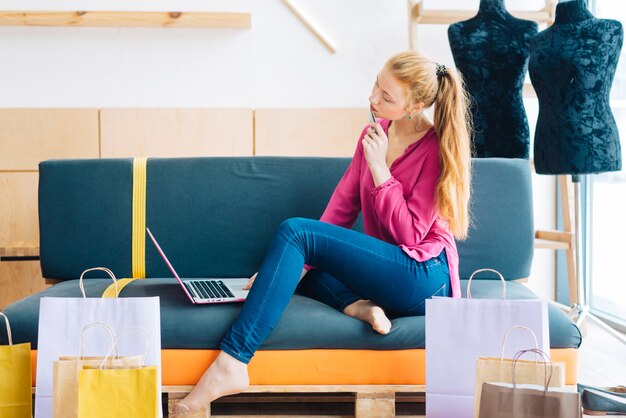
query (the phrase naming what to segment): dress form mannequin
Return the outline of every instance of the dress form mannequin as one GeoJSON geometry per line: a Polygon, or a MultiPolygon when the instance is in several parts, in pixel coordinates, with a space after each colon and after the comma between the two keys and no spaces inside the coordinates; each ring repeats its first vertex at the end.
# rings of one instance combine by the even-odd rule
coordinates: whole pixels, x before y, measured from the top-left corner
{"type": "Polygon", "coordinates": [[[609,95],[623,41],[623,28],[619,21],[595,18],[588,10],[583,0],[575,0],[557,4],[554,24],[537,35],[531,43],[531,54],[529,66],[530,77],[539,99],[539,114],[535,136],[534,155],[536,172],[542,174],[585,174],[621,170],[621,151],[617,127],[609,105],[609,95]]]}
{"type": "Polygon", "coordinates": [[[529,158],[529,131],[527,118],[522,99],[522,91],[524,79],[528,64],[530,40],[537,32],[537,23],[515,18],[506,11],[503,0],[481,0],[477,15],[471,19],[450,25],[448,32],[448,36],[456,66],[464,76],[468,91],[475,101],[472,110],[475,134],[473,139],[476,157],[529,158]]]}

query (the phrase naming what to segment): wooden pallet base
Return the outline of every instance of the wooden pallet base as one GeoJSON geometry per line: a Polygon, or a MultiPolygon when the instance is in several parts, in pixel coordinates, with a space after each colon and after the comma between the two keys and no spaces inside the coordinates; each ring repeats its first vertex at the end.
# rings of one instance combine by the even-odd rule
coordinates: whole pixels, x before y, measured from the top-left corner
{"type": "MultiPolygon", "coordinates": [[[[396,394],[402,393],[406,401],[424,402],[423,393],[426,387],[422,385],[293,385],[254,385],[242,393],[245,394],[320,394],[314,398],[316,402],[354,402],[354,415],[323,415],[324,418],[352,417],[359,418],[390,418],[396,416],[396,394]],[[346,396],[339,397],[335,396],[323,396],[323,394],[346,394],[346,396]],[[407,393],[412,395],[407,398],[407,393]]],[[[167,397],[168,413],[171,414],[176,404],[192,390],[193,386],[163,386],[163,392],[167,397]]],[[[237,415],[238,417],[273,418],[285,418],[296,415],[237,415]]],[[[311,401],[312,397],[304,397],[300,398],[292,396],[282,401],[298,402],[298,400],[311,401]]],[[[232,398],[234,402],[259,401],[239,394],[239,398],[232,398]]],[[[219,415],[212,415],[208,412],[210,416],[215,418],[219,415]]],[[[273,397],[273,401],[278,401],[277,397],[273,397]]]]}

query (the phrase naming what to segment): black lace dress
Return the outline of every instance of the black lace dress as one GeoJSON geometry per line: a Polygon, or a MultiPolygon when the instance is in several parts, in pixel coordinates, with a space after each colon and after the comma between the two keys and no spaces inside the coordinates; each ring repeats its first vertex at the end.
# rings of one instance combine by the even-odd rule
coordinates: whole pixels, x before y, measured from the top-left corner
{"type": "Polygon", "coordinates": [[[531,38],[536,35],[538,29],[535,22],[518,19],[509,14],[504,7],[504,0],[481,0],[478,14],[471,19],[453,24],[448,29],[449,40],[456,66],[464,76],[468,90],[474,101],[472,112],[475,132],[474,137],[475,157],[488,157],[529,158],[529,131],[528,122],[522,98],[522,89],[528,65],[531,38]]]}
{"type": "Polygon", "coordinates": [[[618,130],[609,105],[609,96],[623,42],[623,28],[619,21],[596,18],[588,11],[584,0],[577,0],[558,4],[556,10],[555,23],[549,28],[539,33],[532,41],[529,68],[530,78],[539,98],[539,114],[534,141],[534,157],[536,172],[543,174],[585,174],[621,170],[621,151],[618,130]]]}

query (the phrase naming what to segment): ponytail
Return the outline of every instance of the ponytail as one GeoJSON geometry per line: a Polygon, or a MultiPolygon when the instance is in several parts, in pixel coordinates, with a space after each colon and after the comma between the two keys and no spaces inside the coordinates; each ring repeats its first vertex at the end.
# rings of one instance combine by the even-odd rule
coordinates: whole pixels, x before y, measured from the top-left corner
{"type": "Polygon", "coordinates": [[[443,66],[443,72],[437,71],[439,84],[434,103],[434,124],[439,140],[439,155],[441,171],[436,190],[438,209],[441,216],[448,221],[450,230],[457,239],[466,239],[470,222],[469,213],[469,205],[471,174],[471,118],[469,112],[469,98],[464,88],[462,79],[460,74],[456,74],[443,66]]]}

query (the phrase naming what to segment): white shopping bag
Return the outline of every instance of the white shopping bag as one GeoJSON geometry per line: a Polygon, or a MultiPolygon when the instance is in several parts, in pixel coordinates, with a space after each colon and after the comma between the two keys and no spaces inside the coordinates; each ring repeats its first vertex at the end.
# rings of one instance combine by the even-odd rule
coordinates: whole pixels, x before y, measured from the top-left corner
{"type": "MultiPolygon", "coordinates": [[[[107,323],[118,336],[127,332],[130,328],[140,328],[144,330],[150,343],[146,351],[145,340],[134,338],[123,338],[118,341],[119,356],[135,356],[145,353],[145,366],[158,366],[159,400],[161,391],[161,365],[160,306],[158,297],[124,298],[86,298],[82,282],[83,276],[87,271],[102,270],[107,272],[115,282],[115,277],[111,271],[103,268],[87,269],[81,276],[79,282],[84,298],[58,298],[46,297],[41,299],[39,319],[35,418],[52,418],[53,372],[53,363],[61,357],[77,355],[83,329],[87,325],[93,323],[107,323]]],[[[106,356],[110,346],[110,336],[103,332],[89,338],[84,345],[84,350],[94,356],[106,356]]],[[[161,407],[158,416],[162,416],[161,407]]]]}
{"type": "MultiPolygon", "coordinates": [[[[467,299],[453,298],[435,298],[426,300],[426,413],[428,418],[450,417],[461,418],[474,418],[476,369],[476,362],[479,357],[494,357],[502,355],[502,337],[512,326],[525,326],[534,332],[537,337],[537,346],[546,353],[550,352],[547,302],[540,300],[506,300],[506,283],[500,273],[489,269],[481,269],[473,273],[468,282],[467,289],[467,299]],[[499,275],[503,285],[503,299],[472,299],[470,289],[471,282],[474,275],[483,271],[492,271],[499,275]]],[[[503,356],[511,358],[520,350],[528,347],[528,337],[520,332],[509,337],[503,356]]]]}

